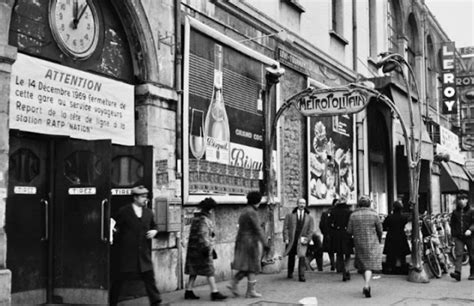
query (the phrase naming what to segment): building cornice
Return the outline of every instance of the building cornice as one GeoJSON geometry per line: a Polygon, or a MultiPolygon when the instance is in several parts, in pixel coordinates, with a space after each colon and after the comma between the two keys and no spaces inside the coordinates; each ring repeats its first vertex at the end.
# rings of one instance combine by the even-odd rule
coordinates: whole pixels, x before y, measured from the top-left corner
{"type": "Polygon", "coordinates": [[[286,46],[291,45],[291,51],[297,51],[301,54],[313,60],[318,64],[326,66],[345,79],[349,81],[355,80],[357,76],[357,73],[343,64],[336,60],[328,54],[315,46],[291,30],[278,23],[269,16],[253,7],[245,1],[233,0],[229,0],[225,1],[216,1],[214,4],[231,13],[239,15],[246,22],[265,32],[274,33],[284,30],[288,34],[288,38],[285,41],[275,36],[274,39],[282,43],[286,46]]]}

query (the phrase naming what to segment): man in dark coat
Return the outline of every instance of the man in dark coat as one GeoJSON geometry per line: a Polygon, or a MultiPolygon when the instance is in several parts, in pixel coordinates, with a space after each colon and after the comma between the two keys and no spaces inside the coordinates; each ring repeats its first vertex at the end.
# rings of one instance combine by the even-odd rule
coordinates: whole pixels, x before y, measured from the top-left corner
{"type": "Polygon", "coordinates": [[[320,230],[323,235],[322,251],[327,252],[329,257],[330,263],[330,270],[333,271],[335,270],[335,261],[334,254],[331,249],[331,244],[330,229],[329,218],[331,214],[331,211],[334,207],[338,201],[339,200],[335,198],[332,202],[332,206],[322,213],[319,225],[320,230]]]}
{"type": "Polygon", "coordinates": [[[285,218],[283,229],[283,237],[286,248],[284,255],[288,255],[288,278],[292,278],[295,262],[295,256],[298,255],[298,269],[299,281],[305,282],[305,277],[304,273],[306,269],[306,256],[307,246],[313,234],[314,222],[307,209],[305,208],[307,200],[300,198],[297,203],[297,207],[289,214],[285,218]]]}
{"type": "Polygon", "coordinates": [[[467,195],[463,193],[457,196],[456,201],[456,208],[452,213],[450,222],[451,232],[455,245],[455,252],[456,256],[455,265],[455,271],[449,275],[457,281],[461,281],[462,256],[465,244],[467,247],[469,256],[470,272],[469,280],[474,280],[474,250],[473,246],[474,234],[473,236],[474,228],[474,211],[470,208],[467,195]]]}
{"type": "Polygon", "coordinates": [[[119,255],[119,277],[113,282],[110,294],[110,305],[117,305],[118,299],[123,281],[133,275],[139,274],[144,283],[151,305],[158,305],[161,301],[160,293],[156,285],[155,281],[151,256],[151,239],[156,236],[158,231],[154,219],[153,212],[146,207],[148,199],[148,190],[143,186],[139,186],[132,189],[133,203],[125,206],[120,209],[116,217],[116,238],[114,239],[118,249],[119,255]]]}
{"type": "Polygon", "coordinates": [[[406,255],[410,254],[410,250],[404,228],[408,221],[408,217],[401,213],[403,206],[401,202],[395,201],[393,205],[393,213],[386,217],[383,223],[383,228],[387,233],[383,253],[386,254],[386,263],[387,273],[405,274],[404,269],[406,265],[406,255]],[[399,260],[400,265],[396,265],[399,260]]]}
{"type": "Polygon", "coordinates": [[[351,212],[351,208],[347,203],[345,197],[341,197],[337,204],[332,210],[329,219],[331,242],[331,251],[336,254],[336,266],[337,270],[342,272],[344,281],[350,280],[350,274],[348,270],[348,266],[350,261],[350,257],[353,252],[353,243],[351,235],[347,233],[347,227],[351,212]]]}

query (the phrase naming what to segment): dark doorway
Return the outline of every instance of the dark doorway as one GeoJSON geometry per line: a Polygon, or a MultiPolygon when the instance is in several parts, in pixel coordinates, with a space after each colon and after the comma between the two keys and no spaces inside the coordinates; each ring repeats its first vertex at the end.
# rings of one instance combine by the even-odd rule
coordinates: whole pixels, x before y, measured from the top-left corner
{"type": "Polygon", "coordinates": [[[136,184],[142,184],[151,190],[152,152],[151,147],[136,147],[112,146],[110,140],[100,140],[88,141],[11,131],[10,138],[9,183],[6,209],[7,257],[7,266],[12,272],[12,304],[68,303],[89,304],[107,304],[111,265],[110,224],[111,210],[115,211],[120,206],[129,203],[129,197],[117,195],[114,190],[120,189],[122,194],[136,184]]]}

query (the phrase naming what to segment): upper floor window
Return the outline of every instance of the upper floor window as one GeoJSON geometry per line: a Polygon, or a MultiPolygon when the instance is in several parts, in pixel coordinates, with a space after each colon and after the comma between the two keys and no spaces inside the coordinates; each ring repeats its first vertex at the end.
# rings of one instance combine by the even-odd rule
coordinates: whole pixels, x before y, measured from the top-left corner
{"type": "Polygon", "coordinates": [[[370,57],[374,58],[376,57],[378,53],[377,36],[377,22],[376,5],[377,1],[375,0],[369,0],[369,36],[370,48],[369,53],[370,51],[370,57]]]}
{"type": "Polygon", "coordinates": [[[437,71],[436,67],[437,57],[434,48],[434,44],[430,35],[428,35],[426,43],[427,49],[427,59],[426,63],[427,75],[427,98],[429,105],[436,109],[437,97],[437,71]]]}
{"type": "Polygon", "coordinates": [[[387,27],[388,47],[388,51],[396,53],[398,52],[397,30],[397,19],[395,7],[393,1],[394,0],[390,0],[388,1],[387,10],[387,27]]]}
{"type": "Polygon", "coordinates": [[[343,35],[343,5],[342,0],[332,0],[331,3],[331,13],[332,27],[331,29],[335,32],[341,35],[343,35]]]}
{"type": "Polygon", "coordinates": [[[415,61],[416,54],[418,47],[418,33],[417,24],[415,18],[413,14],[410,14],[408,20],[407,37],[408,35],[407,56],[407,60],[411,67],[416,71],[415,66],[416,68],[416,59],[415,61]]]}

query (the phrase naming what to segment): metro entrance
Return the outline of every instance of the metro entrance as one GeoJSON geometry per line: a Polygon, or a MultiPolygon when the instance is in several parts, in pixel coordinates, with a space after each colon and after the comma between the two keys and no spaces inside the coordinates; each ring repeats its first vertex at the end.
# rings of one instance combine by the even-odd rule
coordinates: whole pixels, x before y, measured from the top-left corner
{"type": "Polygon", "coordinates": [[[130,201],[128,192],[133,185],[142,184],[151,189],[152,152],[150,147],[128,147],[112,145],[110,140],[98,140],[90,141],[10,131],[10,150],[8,196],[6,208],[7,258],[7,266],[12,272],[12,303],[95,303],[107,303],[110,280],[110,213],[130,201]]]}

